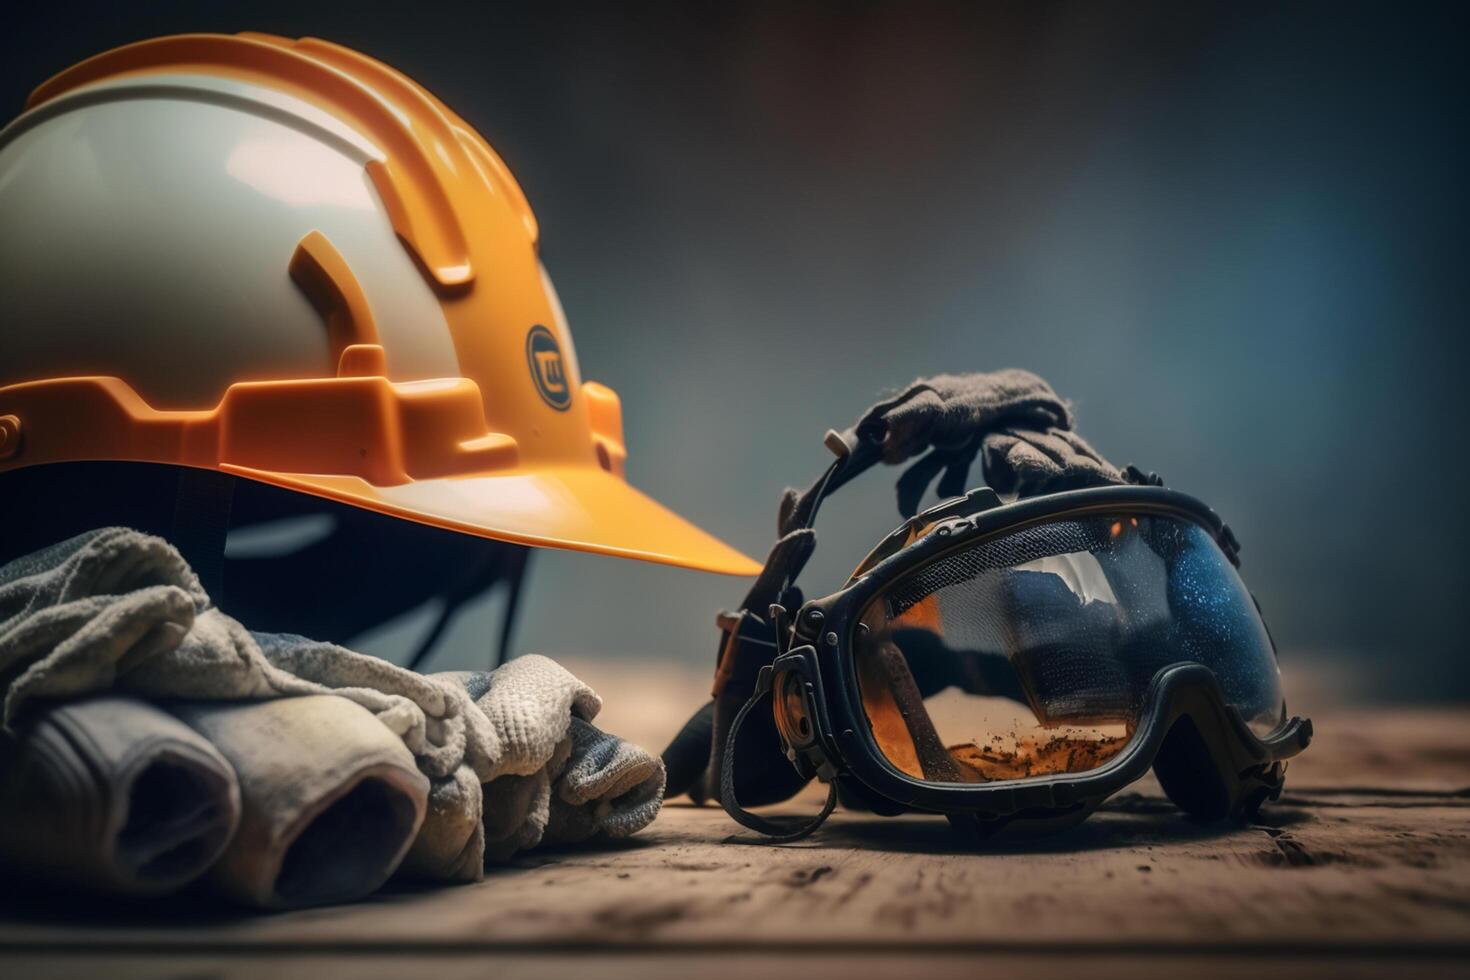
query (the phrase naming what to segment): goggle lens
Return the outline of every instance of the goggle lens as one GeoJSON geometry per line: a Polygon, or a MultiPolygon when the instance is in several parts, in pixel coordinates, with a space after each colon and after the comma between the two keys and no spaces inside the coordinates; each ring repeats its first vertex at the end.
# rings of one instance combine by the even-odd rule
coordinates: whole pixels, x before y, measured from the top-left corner
{"type": "Polygon", "coordinates": [[[1027,526],[959,548],[923,564],[890,583],[865,609],[850,647],[863,704],[875,740],[889,762],[914,778],[943,783],[976,783],[1097,769],[1125,747],[1139,723],[1150,682],[1161,669],[1179,663],[1203,664],[1216,674],[1227,701],[1257,735],[1266,735],[1284,720],[1285,710],[1275,653],[1252,597],[1209,531],[1192,521],[1172,514],[1139,512],[1073,516],[1027,526]]]}

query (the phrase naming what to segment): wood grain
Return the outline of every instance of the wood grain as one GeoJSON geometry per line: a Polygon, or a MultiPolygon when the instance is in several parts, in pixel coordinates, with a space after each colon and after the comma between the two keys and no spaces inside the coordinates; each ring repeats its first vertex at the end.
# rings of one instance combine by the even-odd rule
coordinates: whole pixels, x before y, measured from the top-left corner
{"type": "MultiPolygon", "coordinates": [[[[171,972],[288,977],[342,970],[361,976],[458,975],[557,975],[592,969],[600,976],[704,976],[799,972],[805,976],[896,976],[922,967],[926,979],[973,974],[979,962],[1020,978],[1083,969],[1091,976],[1154,974],[1220,976],[1249,969],[1253,976],[1463,975],[1470,952],[1470,714],[1462,710],[1357,711],[1318,719],[1319,741],[1289,772],[1287,794],[1250,827],[1202,828],[1182,819],[1148,780],[1119,796],[1080,828],[1059,837],[995,844],[980,851],[958,849],[942,819],[886,819],[839,813],[816,838],[791,847],[744,845],[747,835],[717,810],[672,802],[652,828],[630,842],[528,854],[471,887],[392,890],[358,905],[269,916],[249,916],[190,898],[136,905],[8,893],[0,917],[0,966],[5,976],[151,975],[166,965],[171,972]]],[[[778,809],[792,813],[818,804],[809,794],[778,809]]]]}

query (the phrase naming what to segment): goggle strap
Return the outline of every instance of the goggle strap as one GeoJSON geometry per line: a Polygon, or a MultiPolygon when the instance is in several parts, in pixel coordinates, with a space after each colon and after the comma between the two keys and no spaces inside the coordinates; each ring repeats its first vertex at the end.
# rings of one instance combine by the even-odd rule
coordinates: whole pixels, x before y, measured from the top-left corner
{"type": "Polygon", "coordinates": [[[822,826],[834,810],[837,802],[837,786],[835,778],[829,781],[827,798],[820,812],[812,818],[767,818],[751,812],[740,805],[735,794],[734,767],[735,746],[741,727],[752,709],[765,697],[772,693],[772,669],[768,666],[760,671],[755,690],[733,719],[727,740],[721,766],[719,799],[727,814],[741,825],[764,836],[758,840],[732,838],[726,842],[748,844],[778,844],[795,842],[805,838],[822,826]]]}
{"type": "Polygon", "coordinates": [[[879,444],[859,437],[851,430],[842,435],[831,429],[823,443],[838,457],[805,492],[789,491],[782,504],[778,531],[781,537],[747,598],[745,608],[762,610],[775,601],[792,607],[790,591],[815,548],[814,524],[821,502],[846,483],[882,461],[879,444]],[[797,544],[798,535],[809,539],[797,544]]]}

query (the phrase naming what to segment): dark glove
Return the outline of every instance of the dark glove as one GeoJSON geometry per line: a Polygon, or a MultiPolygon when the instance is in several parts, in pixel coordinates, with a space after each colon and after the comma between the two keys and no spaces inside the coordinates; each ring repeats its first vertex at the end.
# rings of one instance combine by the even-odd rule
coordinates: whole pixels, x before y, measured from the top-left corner
{"type": "Polygon", "coordinates": [[[1073,418],[1069,407],[1044,380],[1025,370],[1009,369],[996,372],[938,376],[917,380],[897,396],[873,405],[850,431],[858,438],[879,445],[885,462],[897,465],[930,450],[902,475],[896,484],[901,514],[911,517],[937,474],[943,473],[936,489],[941,497],[961,495],[968,486],[970,463],[981,450],[985,482],[999,493],[1024,496],[1124,482],[1123,475],[1072,430],[1073,418]]]}

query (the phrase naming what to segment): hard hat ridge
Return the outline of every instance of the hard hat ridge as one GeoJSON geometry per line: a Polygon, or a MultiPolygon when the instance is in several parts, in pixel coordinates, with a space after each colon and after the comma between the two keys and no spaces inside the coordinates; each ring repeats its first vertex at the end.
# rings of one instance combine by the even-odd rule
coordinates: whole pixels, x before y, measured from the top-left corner
{"type": "Polygon", "coordinates": [[[211,469],[446,529],[524,545],[569,548],[739,574],[752,574],[757,565],[627,486],[620,401],[611,388],[583,381],[564,314],[538,254],[538,226],[514,177],[474,129],[421,86],[379,61],[318,39],[192,34],[138,42],[89,58],[37,87],[27,112],[0,133],[0,309],[10,311],[0,372],[0,417],[6,418],[0,472],[39,464],[115,460],[211,469]],[[10,230],[38,222],[48,234],[21,239],[10,230]],[[105,182],[88,173],[92,162],[107,169],[105,182]]]}

